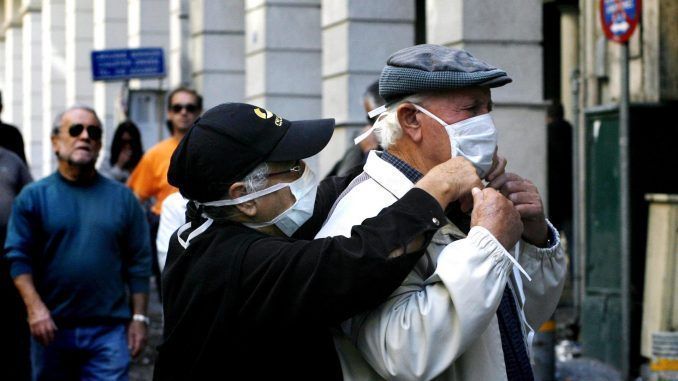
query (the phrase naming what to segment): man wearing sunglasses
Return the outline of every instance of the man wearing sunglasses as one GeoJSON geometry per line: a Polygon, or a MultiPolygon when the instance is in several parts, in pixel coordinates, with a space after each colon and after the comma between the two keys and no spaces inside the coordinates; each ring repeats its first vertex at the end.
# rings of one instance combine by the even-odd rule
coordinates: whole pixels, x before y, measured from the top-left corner
{"type": "Polygon", "coordinates": [[[97,173],[95,165],[101,146],[102,128],[96,113],[90,108],[76,105],[59,116],[52,133],[52,145],[59,164],[55,173],[24,188],[14,202],[5,247],[12,277],[26,306],[30,331],[32,336],[31,351],[34,380],[94,379],[126,380],[130,358],[139,354],[146,340],[148,319],[146,315],[150,272],[150,246],[147,227],[140,204],[128,188],[97,173]]]}
{"type": "Polygon", "coordinates": [[[167,182],[167,174],[171,156],[180,141],[189,130],[202,111],[202,97],[194,90],[184,87],[180,87],[170,92],[168,99],[167,118],[172,131],[172,136],[158,143],[146,152],[128,179],[127,184],[142,203],[151,201],[152,205],[147,216],[150,228],[150,236],[153,254],[153,271],[158,282],[160,277],[159,265],[156,256],[156,236],[163,202],[171,194],[178,190],[167,182]]]}

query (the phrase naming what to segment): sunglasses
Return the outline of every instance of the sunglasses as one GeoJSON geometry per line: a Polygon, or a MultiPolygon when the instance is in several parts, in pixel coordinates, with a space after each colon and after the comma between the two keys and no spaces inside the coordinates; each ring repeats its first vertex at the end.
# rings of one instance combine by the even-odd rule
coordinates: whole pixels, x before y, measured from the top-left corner
{"type": "Polygon", "coordinates": [[[197,105],[193,104],[174,104],[170,106],[170,110],[175,113],[179,113],[184,109],[189,113],[195,113],[199,110],[198,109],[197,105]]]}
{"type": "Polygon", "coordinates": [[[102,135],[102,129],[98,126],[93,125],[85,126],[81,124],[74,124],[69,127],[68,131],[70,136],[74,138],[80,136],[85,128],[90,139],[97,141],[101,139],[102,135]]]}
{"type": "Polygon", "coordinates": [[[266,175],[267,178],[292,172],[297,173],[301,173],[302,171],[302,166],[300,161],[297,161],[292,167],[288,169],[283,171],[270,173],[266,175]]]}

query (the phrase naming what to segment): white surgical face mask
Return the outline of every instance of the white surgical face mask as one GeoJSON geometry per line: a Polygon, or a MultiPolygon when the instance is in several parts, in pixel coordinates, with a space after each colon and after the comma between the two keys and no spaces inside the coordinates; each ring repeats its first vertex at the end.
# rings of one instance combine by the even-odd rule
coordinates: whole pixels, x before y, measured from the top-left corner
{"type": "Polygon", "coordinates": [[[246,226],[253,228],[259,228],[267,226],[276,225],[285,235],[290,236],[312,216],[314,207],[317,188],[317,183],[313,171],[306,165],[305,170],[300,178],[290,183],[279,183],[272,186],[246,195],[235,199],[222,200],[203,203],[200,205],[209,206],[223,206],[240,204],[280,190],[288,186],[296,201],[292,206],[276,217],[269,221],[254,223],[242,223],[246,226]]]}
{"type": "Polygon", "coordinates": [[[452,150],[452,157],[460,156],[465,158],[473,163],[481,179],[485,178],[491,168],[493,163],[493,159],[497,144],[497,132],[490,114],[485,114],[474,117],[452,124],[447,124],[441,119],[421,106],[413,104],[418,110],[440,123],[445,129],[449,137],[452,150]]]}
{"type": "Polygon", "coordinates": [[[296,200],[292,206],[271,220],[266,222],[254,223],[244,223],[244,225],[255,229],[267,226],[274,225],[278,227],[285,235],[290,236],[295,232],[311,217],[313,213],[317,189],[317,185],[313,171],[306,165],[304,172],[300,178],[291,183],[285,183],[289,188],[296,200]]]}
{"type": "MultiPolygon", "coordinates": [[[[300,178],[290,183],[279,183],[272,186],[246,195],[235,199],[222,200],[200,203],[195,203],[202,206],[227,206],[240,204],[273,193],[286,187],[289,187],[296,200],[292,206],[270,221],[257,223],[243,223],[243,225],[253,228],[259,228],[272,225],[276,225],[285,235],[290,236],[310,218],[313,213],[317,188],[317,184],[314,172],[306,165],[304,172],[300,178]]],[[[182,233],[192,226],[190,222],[180,227],[177,233],[179,242],[184,248],[188,247],[190,241],[207,230],[214,221],[204,214],[202,215],[208,220],[192,232],[185,241],[181,237],[182,233]]]]}

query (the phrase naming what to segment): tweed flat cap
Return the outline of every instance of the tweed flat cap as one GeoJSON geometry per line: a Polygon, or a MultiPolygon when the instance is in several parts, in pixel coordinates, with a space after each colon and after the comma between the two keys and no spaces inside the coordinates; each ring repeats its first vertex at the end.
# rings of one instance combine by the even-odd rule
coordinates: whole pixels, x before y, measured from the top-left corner
{"type": "Polygon", "coordinates": [[[428,91],[443,90],[476,86],[499,87],[513,81],[505,71],[492,66],[474,57],[469,53],[465,51],[432,44],[422,44],[403,49],[390,56],[381,74],[379,82],[379,93],[388,103],[392,103],[412,94],[428,91]]]}

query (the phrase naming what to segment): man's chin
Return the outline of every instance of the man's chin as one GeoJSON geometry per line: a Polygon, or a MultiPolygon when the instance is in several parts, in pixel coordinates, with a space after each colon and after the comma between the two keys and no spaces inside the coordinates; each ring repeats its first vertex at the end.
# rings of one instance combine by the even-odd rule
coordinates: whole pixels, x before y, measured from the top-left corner
{"type": "Polygon", "coordinates": [[[87,168],[88,167],[94,167],[97,159],[96,155],[74,155],[69,157],[68,161],[69,165],[77,167],[87,168]]]}

